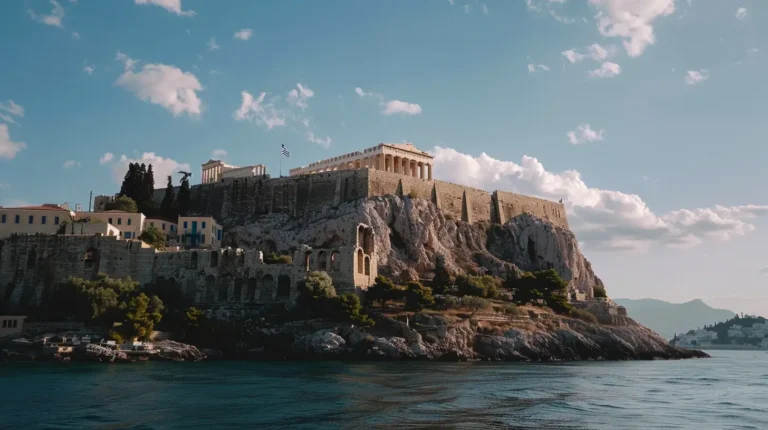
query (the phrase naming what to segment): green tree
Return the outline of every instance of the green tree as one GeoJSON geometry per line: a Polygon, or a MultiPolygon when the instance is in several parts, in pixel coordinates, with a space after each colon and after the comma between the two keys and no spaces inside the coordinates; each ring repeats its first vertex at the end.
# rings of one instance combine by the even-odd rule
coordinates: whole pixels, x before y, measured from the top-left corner
{"type": "Polygon", "coordinates": [[[478,276],[468,275],[470,276],[460,275],[456,280],[459,295],[464,296],[474,296],[484,298],[494,298],[499,296],[502,282],[500,278],[488,275],[478,276]]]}
{"type": "Polygon", "coordinates": [[[115,210],[134,213],[138,212],[138,208],[136,202],[132,198],[125,196],[118,196],[114,201],[108,202],[105,206],[105,210],[115,210]]]}
{"type": "Polygon", "coordinates": [[[540,299],[548,306],[558,313],[569,314],[573,308],[568,302],[566,294],[568,283],[561,278],[554,269],[544,270],[545,271],[528,272],[524,273],[519,279],[508,279],[508,286],[514,293],[513,301],[518,304],[522,305],[532,303],[537,303],[540,299]]]}
{"type": "Polygon", "coordinates": [[[156,227],[150,224],[138,237],[138,239],[154,247],[154,248],[162,250],[166,247],[167,239],[166,234],[156,227]]]}
{"type": "Polygon", "coordinates": [[[423,286],[418,282],[410,282],[407,286],[405,294],[405,308],[414,311],[419,311],[434,304],[434,300],[431,289],[423,286]]]}
{"type": "Polygon", "coordinates": [[[437,256],[436,261],[432,289],[437,294],[443,294],[447,289],[455,284],[455,277],[447,270],[444,256],[437,256]]]}
{"type": "Polygon", "coordinates": [[[160,206],[160,215],[165,218],[169,220],[178,220],[178,210],[176,206],[176,199],[175,192],[171,175],[167,175],[167,184],[165,194],[160,206]]]}
{"type": "Polygon", "coordinates": [[[367,315],[361,313],[362,307],[358,296],[352,293],[348,293],[338,298],[339,303],[340,317],[363,326],[374,326],[374,321],[367,315]]]}
{"type": "Polygon", "coordinates": [[[491,308],[491,302],[486,299],[478,297],[470,296],[465,296],[461,298],[461,305],[466,308],[472,311],[472,315],[470,317],[474,316],[477,312],[491,308]]]}
{"type": "Polygon", "coordinates": [[[121,186],[119,196],[125,196],[134,199],[138,196],[137,181],[139,180],[140,174],[139,168],[138,164],[133,163],[129,163],[128,169],[125,175],[124,180],[121,186]]]}
{"type": "Polygon", "coordinates": [[[177,206],[179,215],[183,216],[187,215],[190,209],[190,202],[191,198],[190,193],[190,187],[188,178],[186,176],[181,180],[179,192],[177,198],[177,206]]]}
{"type": "Polygon", "coordinates": [[[140,193],[138,197],[137,204],[140,211],[146,215],[150,216],[155,214],[154,191],[154,183],[155,185],[153,168],[150,163],[146,170],[143,174],[140,186],[140,193]]]}
{"type": "Polygon", "coordinates": [[[594,286],[593,291],[593,296],[596,298],[608,298],[607,293],[605,288],[602,284],[598,284],[594,286]]]}
{"type": "Polygon", "coordinates": [[[304,287],[307,293],[315,300],[336,297],[336,291],[331,277],[325,271],[314,271],[308,273],[305,278],[304,287]]]}
{"type": "Polygon", "coordinates": [[[374,285],[369,287],[366,293],[366,301],[372,303],[378,300],[383,307],[387,300],[393,300],[398,298],[399,290],[391,280],[384,276],[380,275],[376,277],[374,285]]]}
{"type": "Polygon", "coordinates": [[[164,308],[162,301],[156,296],[149,297],[143,293],[138,294],[140,295],[134,297],[126,304],[120,305],[125,311],[125,316],[121,326],[119,327],[118,332],[126,338],[138,338],[141,340],[148,340],[154,328],[155,324],[159,323],[162,318],[162,312],[164,308]]]}

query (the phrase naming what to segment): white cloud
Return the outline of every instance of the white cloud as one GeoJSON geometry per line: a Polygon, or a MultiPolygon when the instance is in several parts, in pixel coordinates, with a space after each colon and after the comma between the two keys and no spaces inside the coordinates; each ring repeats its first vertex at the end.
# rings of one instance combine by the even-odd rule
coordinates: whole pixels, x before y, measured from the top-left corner
{"type": "Polygon", "coordinates": [[[311,130],[306,132],[306,137],[308,141],[319,145],[324,148],[328,149],[330,146],[331,142],[331,138],[329,137],[322,138],[316,137],[314,133],[311,130]]]}
{"type": "Polygon", "coordinates": [[[695,85],[700,83],[710,78],[709,71],[705,69],[701,69],[696,71],[688,71],[684,79],[685,83],[688,85],[695,85]]]}
{"type": "Polygon", "coordinates": [[[248,28],[244,28],[234,33],[234,38],[237,39],[245,41],[250,39],[252,35],[252,29],[248,28]]]}
{"type": "Polygon", "coordinates": [[[78,32],[72,32],[71,35],[74,38],[72,39],[79,40],[80,38],[80,36],[78,32]]]}
{"type": "Polygon", "coordinates": [[[191,166],[186,163],[181,163],[169,158],[164,158],[152,152],[144,152],[140,158],[134,159],[129,158],[125,155],[121,155],[120,159],[112,165],[113,178],[117,184],[122,183],[130,163],[137,163],[152,164],[153,168],[154,176],[156,183],[160,183],[165,178],[169,175],[174,175],[179,171],[184,171],[191,172],[191,166]]]}
{"type": "Polygon", "coordinates": [[[392,100],[387,102],[382,113],[387,116],[396,114],[411,115],[416,115],[421,113],[423,108],[418,104],[411,103],[398,100],[392,100]]]}
{"type": "Polygon", "coordinates": [[[533,64],[527,64],[527,69],[529,73],[534,73],[538,70],[548,71],[551,69],[547,66],[542,64],[537,65],[533,64]]]}
{"type": "Polygon", "coordinates": [[[62,6],[55,0],[51,0],[50,3],[52,5],[52,9],[50,13],[46,15],[44,14],[37,14],[32,9],[28,10],[28,13],[32,19],[41,23],[59,28],[63,28],[62,21],[65,15],[65,12],[62,6]]]}
{"type": "Polygon", "coordinates": [[[565,0],[526,0],[526,5],[529,12],[541,12],[544,8],[549,15],[557,21],[562,23],[569,24],[575,22],[575,18],[566,17],[559,14],[553,7],[559,7],[567,1],[565,0]]]}
{"type": "Polygon", "coordinates": [[[107,152],[100,158],[99,163],[103,165],[104,164],[106,164],[110,162],[114,159],[114,154],[110,153],[112,152],[107,152]]]}
{"type": "Polygon", "coordinates": [[[206,45],[208,49],[208,51],[211,51],[220,49],[220,47],[216,42],[215,38],[211,37],[213,38],[210,38],[206,45]]]}
{"type": "Polygon", "coordinates": [[[82,166],[80,165],[82,164],[78,161],[74,160],[67,160],[69,161],[65,161],[62,166],[64,168],[69,169],[82,166]]]}
{"type": "Polygon", "coordinates": [[[195,75],[175,67],[162,64],[145,64],[138,73],[133,70],[137,62],[118,52],[117,58],[125,63],[126,70],[114,83],[132,92],[140,99],[163,107],[177,117],[185,112],[190,115],[200,115],[202,111],[202,102],[199,98],[197,92],[204,89],[195,75]]]}
{"type": "Polygon", "coordinates": [[[599,69],[592,70],[588,72],[589,77],[608,78],[613,77],[619,75],[621,72],[621,68],[618,64],[611,62],[604,62],[599,69]]]}
{"type": "Polygon", "coordinates": [[[161,7],[168,11],[180,16],[193,16],[197,13],[192,10],[182,11],[182,0],[135,0],[135,4],[140,5],[153,5],[161,7]]]}
{"type": "Polygon", "coordinates": [[[604,134],[605,130],[601,129],[596,131],[591,128],[589,124],[583,124],[578,126],[576,130],[570,131],[567,134],[570,143],[575,145],[586,142],[602,141],[604,138],[604,134]]]}
{"type": "Polygon", "coordinates": [[[611,53],[609,49],[613,50],[613,47],[606,48],[598,44],[592,44],[586,48],[586,54],[582,54],[572,49],[564,51],[561,54],[567,58],[572,63],[577,63],[585,59],[589,58],[595,61],[601,61],[607,58],[611,53]]]}
{"type": "Polygon", "coordinates": [[[484,15],[488,15],[489,13],[489,9],[486,4],[481,4],[481,10],[484,15]]]}
{"type": "Polygon", "coordinates": [[[83,71],[89,75],[93,75],[92,74],[95,70],[93,67],[89,66],[85,66],[83,69],[83,71]]]}
{"type": "Polygon", "coordinates": [[[212,156],[215,158],[222,158],[227,156],[227,151],[223,149],[216,149],[212,151],[212,156]]]}
{"type": "Polygon", "coordinates": [[[748,14],[747,8],[741,7],[739,8],[738,8],[735,15],[737,19],[742,20],[746,18],[748,14]]]}
{"type": "Polygon", "coordinates": [[[634,57],[640,56],[648,46],[654,44],[656,41],[652,24],[657,18],[670,15],[675,11],[674,0],[589,0],[590,4],[598,8],[597,25],[601,34],[608,37],[622,37],[624,47],[629,56],[634,57]]]}
{"type": "Polygon", "coordinates": [[[308,107],[308,99],[314,97],[314,92],[309,88],[304,86],[300,83],[297,83],[297,88],[291,90],[288,94],[287,100],[289,104],[299,107],[303,110],[308,107]]]}
{"type": "Polygon", "coordinates": [[[0,111],[4,111],[13,116],[20,117],[24,117],[24,108],[16,103],[12,100],[8,100],[7,103],[0,102],[0,111]]]}
{"type": "Polygon", "coordinates": [[[745,234],[756,229],[748,221],[757,217],[768,215],[768,206],[749,205],[675,210],[661,215],[654,213],[638,195],[589,187],[582,179],[579,172],[571,170],[557,173],[547,171],[536,158],[524,156],[521,164],[494,159],[483,153],[477,158],[451,149],[435,147],[435,176],[443,180],[489,190],[497,189],[540,197],[556,201],[562,198],[567,211],[570,226],[581,243],[589,247],[616,250],[631,250],[646,249],[653,244],[674,247],[690,247],[709,239],[728,240],[745,234]]]}
{"type": "Polygon", "coordinates": [[[470,4],[465,4],[464,7],[464,12],[466,13],[470,13],[472,8],[472,5],[470,4]]]}
{"type": "Polygon", "coordinates": [[[0,120],[4,121],[10,124],[13,124],[18,125],[18,121],[17,123],[11,116],[4,114],[0,112],[0,120]]]}
{"type": "Polygon", "coordinates": [[[274,104],[270,102],[266,103],[264,101],[266,95],[263,91],[255,101],[253,97],[248,91],[241,91],[242,100],[240,108],[234,114],[234,118],[239,121],[246,120],[250,121],[255,119],[258,125],[267,127],[270,130],[275,127],[281,127],[286,125],[285,115],[280,111],[274,107],[274,104]]]}
{"type": "Polygon", "coordinates": [[[7,124],[0,124],[0,159],[4,158],[7,159],[12,159],[22,150],[26,148],[26,144],[22,142],[15,142],[11,140],[7,124]]]}

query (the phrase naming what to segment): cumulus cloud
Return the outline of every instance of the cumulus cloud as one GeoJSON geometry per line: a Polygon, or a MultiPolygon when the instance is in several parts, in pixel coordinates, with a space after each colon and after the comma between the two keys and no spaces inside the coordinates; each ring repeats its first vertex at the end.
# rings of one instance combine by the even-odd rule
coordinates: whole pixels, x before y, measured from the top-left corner
{"type": "Polygon", "coordinates": [[[30,9],[29,8],[28,13],[32,19],[41,23],[59,28],[63,28],[62,21],[65,15],[64,9],[56,0],[51,0],[50,3],[52,6],[52,11],[48,14],[39,14],[30,9]]]}
{"type": "Polygon", "coordinates": [[[741,7],[739,8],[738,8],[735,15],[737,19],[742,20],[746,18],[748,14],[747,8],[741,7]]]}
{"type": "Polygon", "coordinates": [[[528,11],[533,12],[541,12],[545,10],[552,18],[561,23],[570,24],[576,21],[574,18],[566,17],[559,14],[555,8],[560,8],[567,0],[525,0],[528,11]]]}
{"type": "Polygon", "coordinates": [[[12,100],[8,100],[7,103],[0,102],[0,119],[10,124],[18,124],[14,117],[20,118],[24,116],[24,108],[16,103],[12,100]]]}
{"type": "Polygon", "coordinates": [[[78,161],[74,160],[67,160],[69,161],[65,161],[62,166],[64,168],[69,169],[82,166],[80,165],[82,164],[78,161]]]}
{"type": "Polygon", "coordinates": [[[138,62],[119,52],[116,59],[123,61],[125,65],[125,72],[114,83],[133,93],[140,99],[163,107],[175,116],[185,113],[196,116],[202,114],[202,102],[196,93],[204,89],[194,74],[182,70],[176,67],[163,64],[146,64],[138,72],[134,69],[138,62]]]}
{"type": "Polygon", "coordinates": [[[266,94],[265,92],[260,93],[259,97],[255,99],[248,91],[242,91],[241,96],[242,100],[241,105],[234,113],[234,118],[239,121],[246,120],[251,121],[255,119],[258,125],[267,127],[270,130],[275,127],[281,127],[286,125],[285,115],[280,110],[276,109],[273,103],[264,101],[266,94]]]}
{"type": "Polygon", "coordinates": [[[12,159],[22,150],[26,148],[26,144],[22,142],[16,142],[11,139],[9,132],[8,125],[6,124],[0,124],[0,159],[12,159]]]}
{"type": "Polygon", "coordinates": [[[153,152],[144,152],[140,158],[130,158],[122,154],[119,160],[112,164],[113,179],[118,184],[122,182],[127,171],[130,163],[143,163],[147,165],[152,164],[155,179],[159,182],[159,178],[164,178],[169,175],[174,175],[179,171],[184,171],[191,172],[191,166],[186,163],[180,163],[172,159],[160,156],[153,152]]]}
{"type": "Polygon", "coordinates": [[[588,72],[588,76],[592,77],[603,78],[608,78],[618,76],[621,72],[621,68],[618,64],[611,62],[605,62],[597,69],[595,69],[588,72]]]}
{"type": "Polygon", "coordinates": [[[545,71],[549,71],[551,69],[547,66],[542,64],[535,65],[537,64],[527,64],[527,69],[529,73],[536,73],[537,70],[545,71]]]}
{"type": "Polygon", "coordinates": [[[704,69],[692,71],[688,71],[683,81],[688,85],[695,85],[700,83],[708,79],[709,79],[709,74],[708,70],[704,69]]]}
{"type": "Polygon", "coordinates": [[[576,130],[570,131],[567,134],[570,143],[574,145],[589,142],[602,141],[604,138],[604,134],[605,130],[601,129],[597,131],[593,130],[589,124],[583,124],[578,126],[576,130]]]}
{"type": "Polygon", "coordinates": [[[681,209],[662,214],[655,214],[638,195],[590,187],[584,182],[579,172],[571,170],[558,173],[547,171],[536,158],[524,156],[520,164],[495,159],[485,154],[475,157],[447,148],[435,147],[435,176],[441,179],[487,190],[497,189],[535,196],[556,201],[562,199],[567,211],[570,225],[582,244],[591,248],[614,250],[640,250],[656,244],[673,247],[694,247],[706,240],[728,240],[745,234],[756,229],[749,221],[768,214],[768,206],[748,205],[727,207],[718,205],[709,208],[681,209]]]}
{"type": "Polygon", "coordinates": [[[140,5],[152,5],[161,7],[165,9],[169,12],[174,13],[180,16],[193,16],[197,13],[192,10],[182,11],[182,0],[135,0],[135,4],[140,5]]]}
{"type": "Polygon", "coordinates": [[[227,151],[223,149],[214,149],[212,152],[212,156],[215,158],[221,158],[226,157],[227,153],[227,151]]]}
{"type": "Polygon", "coordinates": [[[652,24],[657,18],[670,15],[675,11],[674,0],[650,0],[638,1],[616,0],[589,0],[589,3],[597,8],[597,25],[601,34],[608,37],[618,37],[623,39],[623,46],[630,57],[640,57],[648,45],[654,44],[656,40],[652,24]]]}
{"type": "Polygon", "coordinates": [[[326,149],[330,147],[331,142],[331,138],[327,136],[325,138],[321,138],[317,137],[311,130],[306,132],[306,137],[309,142],[311,142],[317,144],[322,147],[326,149]]]}
{"type": "Polygon", "coordinates": [[[99,163],[102,164],[106,164],[110,162],[114,159],[114,154],[110,153],[112,152],[107,152],[100,158],[99,163]]]}
{"type": "Polygon", "coordinates": [[[385,97],[382,94],[373,92],[366,92],[359,87],[355,87],[356,94],[361,97],[372,97],[378,99],[382,110],[382,114],[389,116],[397,114],[403,115],[416,115],[421,113],[422,109],[419,104],[407,102],[399,100],[392,100],[386,101],[385,97]]]}
{"type": "Polygon", "coordinates": [[[297,83],[297,88],[292,89],[288,94],[287,100],[289,104],[299,107],[303,110],[308,107],[307,101],[314,96],[314,92],[309,88],[304,86],[300,83],[297,83]]]}
{"type": "Polygon", "coordinates": [[[237,39],[245,41],[250,39],[252,35],[252,29],[248,28],[244,28],[234,33],[234,38],[237,39]]]}
{"type": "Polygon", "coordinates": [[[607,58],[613,52],[613,47],[606,48],[598,44],[593,44],[588,46],[583,54],[573,49],[563,51],[561,54],[567,58],[570,63],[577,63],[588,58],[597,61],[601,61],[607,58]]]}

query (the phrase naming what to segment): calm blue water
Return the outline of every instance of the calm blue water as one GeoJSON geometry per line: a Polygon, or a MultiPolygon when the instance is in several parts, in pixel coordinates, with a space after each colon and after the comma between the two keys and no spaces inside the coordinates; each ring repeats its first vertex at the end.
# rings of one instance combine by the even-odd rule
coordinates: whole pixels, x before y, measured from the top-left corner
{"type": "Polygon", "coordinates": [[[713,351],[713,359],[645,362],[578,363],[548,365],[503,363],[356,363],[280,362],[137,363],[124,365],[59,364],[0,364],[0,429],[72,428],[134,428],[138,429],[195,428],[410,428],[428,426],[454,428],[508,427],[526,428],[768,428],[768,353],[759,351],[713,351]]]}

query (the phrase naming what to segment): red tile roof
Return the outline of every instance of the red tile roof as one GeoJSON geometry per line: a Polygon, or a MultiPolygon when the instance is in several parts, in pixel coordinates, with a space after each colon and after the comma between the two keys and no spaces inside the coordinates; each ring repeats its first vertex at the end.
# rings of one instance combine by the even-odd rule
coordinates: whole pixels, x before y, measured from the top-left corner
{"type": "Polygon", "coordinates": [[[15,207],[0,207],[0,208],[4,209],[23,210],[36,210],[59,211],[64,211],[68,212],[68,210],[54,205],[42,205],[41,206],[37,206],[15,207]]]}

